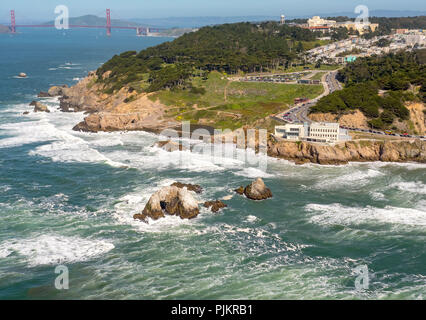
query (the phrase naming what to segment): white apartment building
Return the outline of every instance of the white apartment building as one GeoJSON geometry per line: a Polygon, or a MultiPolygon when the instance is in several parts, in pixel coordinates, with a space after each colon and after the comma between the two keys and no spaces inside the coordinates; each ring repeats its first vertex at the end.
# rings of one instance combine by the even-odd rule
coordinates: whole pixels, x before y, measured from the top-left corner
{"type": "Polygon", "coordinates": [[[314,16],[310,19],[308,19],[308,26],[310,27],[314,27],[327,26],[332,27],[336,25],[336,21],[332,20],[327,20],[323,19],[318,16],[314,16]]]}
{"type": "Polygon", "coordinates": [[[305,123],[293,124],[287,124],[283,126],[275,126],[275,133],[276,137],[284,139],[298,141],[302,140],[306,141],[328,143],[334,143],[344,141],[348,141],[352,139],[349,135],[347,130],[340,127],[339,123],[314,122],[310,124],[306,122],[305,123]]]}

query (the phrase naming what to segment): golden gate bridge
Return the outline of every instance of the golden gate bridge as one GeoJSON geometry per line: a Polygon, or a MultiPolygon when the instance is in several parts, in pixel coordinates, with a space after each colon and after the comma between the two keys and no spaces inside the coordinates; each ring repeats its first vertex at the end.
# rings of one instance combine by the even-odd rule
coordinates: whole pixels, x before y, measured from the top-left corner
{"type": "MultiPolygon", "coordinates": [[[[135,26],[113,26],[111,23],[111,13],[110,9],[106,9],[106,25],[100,26],[102,25],[74,25],[70,24],[68,28],[95,28],[106,29],[107,36],[111,36],[111,30],[114,29],[135,30],[138,36],[148,36],[152,33],[157,33],[165,29],[159,28],[155,28],[135,26]]],[[[16,33],[17,28],[44,28],[57,27],[54,25],[43,24],[41,25],[20,25],[16,23],[15,11],[11,9],[11,23],[9,27],[12,34],[16,33]]]]}

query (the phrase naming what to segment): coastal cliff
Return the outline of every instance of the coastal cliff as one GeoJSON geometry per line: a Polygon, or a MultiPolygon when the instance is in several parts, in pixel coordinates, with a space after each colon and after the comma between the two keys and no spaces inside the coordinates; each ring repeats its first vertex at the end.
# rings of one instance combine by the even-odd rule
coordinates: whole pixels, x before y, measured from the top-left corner
{"type": "MultiPolygon", "coordinates": [[[[164,117],[166,107],[157,101],[153,101],[148,98],[150,94],[144,93],[140,94],[126,87],[113,94],[104,93],[103,86],[97,83],[97,76],[92,71],[88,76],[75,85],[69,88],[62,88],[58,91],[50,89],[60,96],[60,109],[64,112],[84,112],[89,115],[80,123],[73,128],[77,131],[92,132],[134,131],[141,130],[141,131],[160,132],[165,128],[177,126],[177,122],[164,117]]],[[[108,73],[103,76],[108,78],[108,73]]]]}
{"type": "MultiPolygon", "coordinates": [[[[92,72],[87,77],[72,87],[54,87],[49,90],[50,95],[60,95],[60,109],[65,112],[87,112],[87,117],[80,123],[76,124],[74,130],[83,132],[144,131],[158,133],[167,128],[176,128],[179,124],[173,118],[166,116],[169,108],[157,101],[152,101],[147,93],[139,94],[125,87],[113,94],[104,93],[101,86],[96,82],[97,76],[92,72]]],[[[354,161],[417,162],[426,163],[426,142],[421,140],[358,140],[342,143],[334,146],[303,142],[277,141],[269,140],[268,145],[268,156],[294,161],[298,164],[309,163],[339,165],[354,161]]]]}
{"type": "Polygon", "coordinates": [[[308,143],[307,142],[273,141],[268,141],[268,156],[294,161],[298,164],[313,163],[327,165],[335,165],[346,164],[350,162],[382,161],[385,162],[407,162],[411,161],[415,162],[426,163],[426,142],[421,140],[408,140],[404,141],[400,140],[389,141],[367,140],[361,140],[347,142],[333,146],[308,143]]]}

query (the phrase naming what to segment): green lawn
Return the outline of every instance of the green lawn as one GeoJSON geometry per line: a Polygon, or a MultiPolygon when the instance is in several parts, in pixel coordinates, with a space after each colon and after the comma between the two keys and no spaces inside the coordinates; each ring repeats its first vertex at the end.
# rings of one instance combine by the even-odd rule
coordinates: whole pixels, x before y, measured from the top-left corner
{"type": "Polygon", "coordinates": [[[324,75],[326,72],[319,72],[317,73],[313,76],[309,79],[316,80],[321,80],[324,75]]]}
{"type": "Polygon", "coordinates": [[[271,114],[284,110],[298,97],[304,97],[313,98],[319,95],[323,92],[323,88],[320,84],[315,86],[309,85],[258,83],[235,82],[226,80],[223,75],[217,72],[211,72],[207,81],[200,78],[193,79],[193,85],[197,87],[204,87],[207,92],[203,95],[190,93],[189,90],[173,90],[169,91],[165,90],[158,92],[150,97],[153,100],[159,99],[164,104],[170,106],[177,106],[168,112],[168,116],[174,117],[178,120],[188,120],[194,123],[207,124],[217,128],[225,129],[228,128],[233,130],[244,125],[252,125],[257,121],[266,117],[271,114]]]}

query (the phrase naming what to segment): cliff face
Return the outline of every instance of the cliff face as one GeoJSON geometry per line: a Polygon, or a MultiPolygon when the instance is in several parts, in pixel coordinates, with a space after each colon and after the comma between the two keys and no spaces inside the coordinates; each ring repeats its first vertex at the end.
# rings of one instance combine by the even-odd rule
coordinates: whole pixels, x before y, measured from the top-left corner
{"type": "MultiPolygon", "coordinates": [[[[180,124],[166,116],[168,108],[160,103],[151,101],[146,94],[138,94],[125,88],[113,94],[102,93],[102,87],[96,83],[96,76],[93,72],[87,77],[71,88],[63,87],[55,87],[48,91],[50,95],[61,95],[60,104],[62,111],[67,112],[85,111],[88,115],[83,121],[75,126],[74,130],[87,132],[112,131],[127,131],[140,130],[158,133],[167,128],[175,128],[180,124]]],[[[291,160],[301,164],[309,162],[320,164],[345,164],[351,161],[378,161],[401,162],[411,161],[426,163],[426,142],[419,140],[395,140],[383,141],[369,140],[351,141],[334,146],[315,144],[305,142],[277,141],[270,140],[268,144],[268,152],[269,156],[291,160]]],[[[257,144],[257,140],[252,143],[257,144]]]]}
{"type": "Polygon", "coordinates": [[[268,144],[268,155],[274,157],[281,158],[294,161],[299,164],[308,163],[308,162],[320,164],[346,164],[352,161],[360,162],[366,161],[403,162],[411,161],[426,163],[426,142],[420,140],[404,141],[400,140],[396,141],[374,141],[367,140],[363,141],[352,141],[333,146],[315,144],[304,142],[296,143],[298,142],[282,141],[276,142],[270,141],[268,144]]]}
{"type": "Polygon", "coordinates": [[[309,117],[311,120],[319,122],[338,122],[344,126],[360,128],[365,129],[369,128],[367,121],[368,120],[361,111],[355,110],[354,112],[347,114],[343,115],[340,117],[334,114],[328,113],[320,113],[310,114],[309,117]]]}
{"type": "MultiPolygon", "coordinates": [[[[395,127],[400,132],[405,132],[416,135],[426,135],[426,121],[425,117],[426,105],[420,102],[407,102],[405,105],[410,112],[410,116],[409,120],[399,121],[399,119],[394,120],[390,127],[395,127]]],[[[339,116],[331,113],[320,113],[310,114],[309,118],[314,121],[323,122],[338,122],[344,126],[353,127],[363,129],[369,129],[368,121],[369,119],[359,110],[354,110],[353,112],[339,116]]]]}
{"type": "Polygon", "coordinates": [[[159,132],[166,128],[176,126],[177,123],[164,117],[165,106],[158,102],[154,102],[149,99],[147,94],[139,94],[124,87],[120,91],[113,94],[106,94],[102,92],[102,87],[96,83],[97,78],[94,73],[90,73],[89,76],[70,88],[61,88],[60,94],[60,107],[63,112],[77,112],[84,111],[90,114],[80,123],[75,126],[74,130],[87,132],[112,131],[126,131],[139,130],[159,132]]]}

